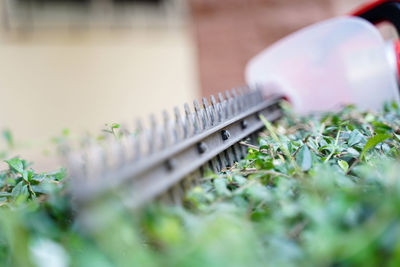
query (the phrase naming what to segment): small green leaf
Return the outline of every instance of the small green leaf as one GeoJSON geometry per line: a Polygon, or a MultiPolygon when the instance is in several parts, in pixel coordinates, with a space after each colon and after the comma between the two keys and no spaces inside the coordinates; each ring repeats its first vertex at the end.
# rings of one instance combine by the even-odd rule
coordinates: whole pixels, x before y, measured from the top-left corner
{"type": "Polygon", "coordinates": [[[14,143],[12,135],[10,130],[6,129],[5,129],[2,131],[2,135],[5,140],[6,141],[9,148],[12,148],[14,145],[14,143]]]}
{"type": "Polygon", "coordinates": [[[64,128],[61,133],[63,137],[68,137],[69,135],[69,129],[65,128],[64,128]]]}
{"type": "Polygon", "coordinates": [[[22,172],[22,176],[24,180],[28,182],[29,180],[28,176],[28,172],[29,171],[25,170],[22,172]]]}
{"type": "Polygon", "coordinates": [[[273,161],[272,159],[258,158],[257,158],[254,163],[255,167],[258,169],[263,169],[265,170],[272,169],[274,168],[273,161]]]}
{"type": "Polygon", "coordinates": [[[234,177],[233,175],[233,180],[240,186],[244,185],[245,183],[246,185],[247,179],[245,178],[241,175],[235,175],[234,177]]]}
{"type": "Polygon", "coordinates": [[[113,129],[115,129],[120,128],[120,124],[114,123],[111,125],[112,130],[113,129]]]}
{"type": "Polygon", "coordinates": [[[23,188],[23,181],[22,181],[18,183],[13,189],[11,193],[13,198],[15,199],[16,198],[20,195],[23,194],[24,189],[23,188]]]}
{"type": "Polygon", "coordinates": [[[283,153],[290,161],[293,166],[297,172],[300,172],[299,167],[297,163],[285,146],[283,144],[279,138],[274,128],[270,122],[262,115],[259,116],[259,117],[264,124],[270,134],[272,138],[278,145],[280,149],[283,153]]]}
{"type": "Polygon", "coordinates": [[[355,149],[351,147],[350,146],[347,150],[348,155],[352,156],[354,158],[358,158],[360,155],[360,153],[355,149]]]}
{"type": "Polygon", "coordinates": [[[22,172],[22,176],[25,181],[30,182],[33,176],[34,176],[34,172],[31,168],[30,170],[25,170],[22,172]]]}
{"type": "Polygon", "coordinates": [[[250,161],[245,159],[242,160],[238,162],[238,167],[240,170],[244,170],[250,165],[250,161]]]}
{"type": "Polygon", "coordinates": [[[15,179],[7,178],[6,180],[6,184],[11,185],[9,186],[14,186],[16,184],[16,180],[15,179]]]}
{"type": "Polygon", "coordinates": [[[306,171],[310,169],[312,165],[312,157],[311,153],[309,149],[306,145],[303,145],[299,150],[296,156],[296,162],[301,169],[302,171],[306,171]]]}
{"type": "Polygon", "coordinates": [[[375,120],[375,116],[373,114],[369,113],[364,117],[366,118],[364,118],[366,122],[371,122],[375,120]]]}
{"type": "Polygon", "coordinates": [[[360,156],[361,161],[363,159],[366,152],[370,149],[374,147],[378,144],[382,142],[387,139],[392,137],[392,135],[386,134],[377,134],[369,139],[365,145],[360,156]]]}
{"type": "Polygon", "coordinates": [[[231,193],[227,188],[227,181],[225,179],[221,178],[216,178],[218,179],[214,179],[214,183],[215,189],[218,195],[221,196],[230,196],[231,194],[231,193]]]}
{"type": "Polygon", "coordinates": [[[24,170],[24,165],[22,161],[18,158],[17,157],[7,160],[4,161],[9,165],[10,169],[12,169],[22,174],[24,170]]]}
{"type": "Polygon", "coordinates": [[[256,202],[267,201],[271,199],[271,197],[268,191],[265,187],[258,184],[256,184],[249,187],[245,190],[245,194],[253,201],[256,202]]]}
{"type": "Polygon", "coordinates": [[[400,142],[400,136],[395,133],[393,135],[396,140],[400,142]]]}
{"type": "Polygon", "coordinates": [[[21,193],[25,198],[29,197],[29,192],[28,185],[26,184],[22,186],[21,193]]]}
{"type": "Polygon", "coordinates": [[[350,135],[348,140],[348,144],[350,147],[355,145],[361,142],[364,138],[364,136],[356,129],[357,130],[353,130],[350,135]]]}
{"type": "Polygon", "coordinates": [[[343,160],[339,160],[338,163],[338,164],[345,174],[348,170],[349,166],[347,162],[343,160]]]}
{"type": "Polygon", "coordinates": [[[391,127],[381,122],[377,121],[374,121],[370,123],[374,126],[374,128],[375,132],[378,133],[386,133],[391,130],[391,127]]]}
{"type": "Polygon", "coordinates": [[[54,172],[47,173],[47,176],[52,176],[56,181],[60,181],[64,179],[66,175],[66,169],[64,168],[60,168],[60,169],[54,172]]]}

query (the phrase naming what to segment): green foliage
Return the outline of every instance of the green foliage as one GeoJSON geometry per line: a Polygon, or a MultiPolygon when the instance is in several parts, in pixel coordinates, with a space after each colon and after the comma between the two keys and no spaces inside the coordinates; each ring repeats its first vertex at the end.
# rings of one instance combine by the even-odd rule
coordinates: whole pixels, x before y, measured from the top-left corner
{"type": "MultiPolygon", "coordinates": [[[[113,135],[117,140],[121,138],[123,136],[123,132],[121,130],[121,125],[117,123],[113,123],[109,124],[105,124],[106,128],[102,130],[104,133],[108,133],[113,135]]],[[[103,139],[103,137],[99,137],[99,139],[103,139]]]]}
{"type": "Polygon", "coordinates": [[[389,138],[393,137],[392,136],[388,134],[377,134],[369,139],[365,145],[363,149],[361,154],[360,159],[363,159],[365,152],[374,147],[378,144],[389,138]]]}
{"type": "MultiPolygon", "coordinates": [[[[25,161],[18,158],[7,159],[8,169],[0,173],[2,205],[0,209],[0,265],[9,266],[351,266],[398,266],[400,262],[400,166],[398,159],[400,144],[400,110],[396,104],[387,104],[379,114],[357,112],[353,107],[346,107],[342,111],[318,116],[299,117],[292,114],[287,106],[283,106],[285,116],[273,124],[261,117],[267,128],[260,136],[258,146],[251,145],[246,158],[217,174],[207,171],[204,179],[187,193],[181,206],[152,204],[132,213],[119,199],[105,196],[86,206],[84,212],[77,214],[72,213],[75,207],[65,191],[64,171],[41,174],[34,172],[25,161]]],[[[108,133],[115,134],[119,127],[111,125],[108,133]]]]}
{"type": "Polygon", "coordinates": [[[299,150],[296,156],[296,161],[298,165],[299,165],[302,171],[307,171],[311,168],[312,164],[312,155],[307,145],[302,145],[299,149],[299,150]]]}
{"type": "Polygon", "coordinates": [[[261,250],[267,260],[258,262],[273,266],[322,266],[339,265],[398,266],[400,258],[400,225],[398,221],[400,217],[400,194],[399,165],[397,159],[400,145],[398,136],[400,119],[400,113],[397,106],[392,105],[381,114],[359,113],[352,107],[348,107],[335,114],[327,114],[321,117],[299,118],[289,113],[274,126],[262,118],[268,130],[260,136],[258,147],[252,147],[247,157],[226,172],[214,178],[214,183],[204,182],[202,189],[196,189],[199,194],[212,194],[207,197],[196,196],[197,202],[187,199],[199,214],[221,214],[221,207],[230,206],[225,212],[241,217],[251,224],[261,244],[261,250]],[[234,182],[235,175],[247,177],[239,184],[234,182]],[[220,179],[225,179],[225,185],[220,179]]]}
{"type": "Polygon", "coordinates": [[[9,165],[9,169],[0,172],[0,205],[20,204],[28,200],[32,200],[38,197],[45,196],[54,191],[61,190],[64,185],[59,182],[65,177],[65,170],[61,169],[55,172],[43,174],[35,173],[33,169],[29,168],[29,163],[16,157],[4,161],[9,165]]]}
{"type": "Polygon", "coordinates": [[[343,171],[344,172],[346,173],[348,171],[349,167],[348,163],[346,161],[342,160],[338,160],[338,164],[343,171]]]}

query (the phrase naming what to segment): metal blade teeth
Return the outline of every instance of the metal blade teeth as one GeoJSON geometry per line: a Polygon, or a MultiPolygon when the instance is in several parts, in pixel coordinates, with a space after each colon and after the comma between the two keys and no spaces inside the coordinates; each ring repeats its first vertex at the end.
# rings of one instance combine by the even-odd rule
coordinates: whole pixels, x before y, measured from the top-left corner
{"type": "Polygon", "coordinates": [[[147,134],[147,138],[148,152],[150,154],[154,153],[157,144],[158,138],[158,132],[156,119],[154,114],[151,114],[149,119],[150,123],[150,129],[147,134]]]}
{"type": "Polygon", "coordinates": [[[243,96],[242,90],[243,89],[239,88],[237,90],[237,103],[239,112],[242,112],[243,110],[243,99],[242,95],[243,96]]]}
{"type": "Polygon", "coordinates": [[[123,149],[122,144],[120,141],[115,138],[109,138],[108,143],[105,147],[105,156],[107,164],[105,165],[110,169],[116,169],[123,165],[124,161],[125,161],[123,149]]]}
{"type": "MultiPolygon", "coordinates": [[[[202,98],[201,107],[198,101],[193,101],[193,109],[185,102],[182,115],[178,107],[174,107],[172,117],[166,111],[162,111],[162,121],[159,125],[154,114],[149,116],[149,127],[144,127],[142,120],[136,120],[133,133],[129,134],[127,130],[122,129],[125,133],[121,139],[117,139],[110,135],[103,146],[96,142],[86,140],[83,142],[85,149],[79,153],[72,152],[67,153],[69,175],[80,183],[95,183],[107,176],[109,178],[115,169],[133,162],[145,161],[154,154],[158,154],[170,147],[180,143],[206,130],[224,123],[235,116],[250,109],[264,101],[260,90],[250,90],[246,87],[224,91],[224,95],[218,92],[217,97],[211,95],[208,102],[207,98],[202,98]]],[[[246,155],[246,148],[240,144],[235,144],[209,161],[204,167],[216,172],[234,164],[246,155]]],[[[175,201],[181,194],[180,189],[175,186],[175,201]]]]}
{"type": "Polygon", "coordinates": [[[225,120],[227,118],[226,113],[225,107],[225,103],[222,93],[218,93],[218,97],[219,111],[218,109],[219,115],[219,122],[221,122],[225,120]]]}
{"type": "MultiPolygon", "coordinates": [[[[150,127],[145,129],[141,120],[137,120],[133,134],[132,140],[127,140],[123,149],[128,150],[123,152],[119,152],[119,160],[138,160],[142,157],[156,152],[205,130],[219,124],[262,101],[262,96],[260,90],[248,91],[250,90],[246,88],[231,89],[231,92],[226,91],[217,95],[218,101],[212,94],[210,97],[211,106],[206,98],[202,98],[202,109],[197,100],[193,101],[194,114],[187,103],[184,104],[184,116],[181,115],[177,107],[174,108],[174,121],[171,121],[168,112],[163,111],[162,115],[163,123],[160,127],[156,120],[156,116],[152,113],[149,119],[150,127]],[[131,151],[125,148],[131,146],[131,151]]],[[[111,165],[115,164],[115,159],[111,159],[107,162],[113,162],[111,165]]],[[[113,143],[114,149],[121,150],[121,148],[117,148],[113,143]]],[[[115,156],[109,155],[110,158],[115,156]]]]}
{"type": "Polygon", "coordinates": [[[212,122],[210,112],[210,107],[206,98],[204,96],[202,99],[203,110],[204,122],[205,120],[205,125],[204,129],[207,129],[212,126],[212,122]]]}
{"type": "Polygon", "coordinates": [[[226,106],[227,118],[229,118],[233,116],[232,104],[232,100],[230,96],[230,94],[228,90],[227,89],[224,93],[226,101],[226,106]]]}
{"type": "Polygon", "coordinates": [[[235,88],[232,88],[231,90],[232,100],[232,104],[233,108],[232,108],[234,111],[234,115],[240,114],[238,113],[240,112],[239,105],[239,98],[238,96],[235,88]]]}
{"type": "Polygon", "coordinates": [[[175,143],[176,143],[182,140],[187,137],[187,128],[184,122],[184,120],[180,113],[179,109],[178,107],[174,107],[175,125],[175,143]]]}
{"type": "Polygon", "coordinates": [[[211,122],[213,126],[216,124],[218,119],[217,118],[218,114],[216,113],[218,112],[217,109],[217,105],[216,100],[214,96],[215,95],[211,95],[210,97],[211,107],[210,118],[211,116],[211,122]]]}
{"type": "Polygon", "coordinates": [[[194,112],[195,110],[195,116],[194,125],[195,133],[196,133],[200,132],[203,128],[203,118],[200,111],[200,107],[198,102],[199,101],[195,100],[193,102],[194,112]]]}
{"type": "Polygon", "coordinates": [[[143,136],[143,124],[141,120],[139,119],[137,119],[135,124],[135,129],[133,133],[132,139],[133,139],[134,152],[132,153],[134,154],[133,158],[134,160],[138,160],[142,154],[143,152],[142,140],[141,140],[143,136]]]}
{"type": "Polygon", "coordinates": [[[162,148],[165,148],[175,143],[176,136],[174,132],[174,126],[173,121],[170,120],[168,112],[165,109],[163,112],[163,133],[161,136],[163,142],[162,143],[162,148]]]}
{"type": "Polygon", "coordinates": [[[195,119],[194,115],[190,110],[189,104],[187,103],[184,104],[185,116],[185,126],[187,130],[187,136],[185,137],[189,137],[194,135],[196,131],[195,124],[195,119]]]}

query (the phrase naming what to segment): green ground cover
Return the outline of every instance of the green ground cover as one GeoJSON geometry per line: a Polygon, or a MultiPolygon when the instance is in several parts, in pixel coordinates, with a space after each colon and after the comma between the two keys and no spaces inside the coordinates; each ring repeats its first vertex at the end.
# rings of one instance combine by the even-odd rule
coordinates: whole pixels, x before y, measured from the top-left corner
{"type": "Polygon", "coordinates": [[[0,265],[5,266],[353,266],[397,266],[400,262],[400,168],[398,160],[400,150],[400,108],[393,104],[385,105],[381,113],[360,112],[349,106],[339,112],[307,117],[296,117],[284,103],[285,116],[274,124],[264,121],[267,129],[259,135],[259,146],[249,145],[249,155],[234,166],[217,174],[209,172],[201,184],[187,193],[182,206],[152,204],[139,211],[131,212],[119,201],[101,201],[85,214],[77,216],[65,191],[68,181],[63,179],[65,170],[41,174],[31,170],[27,162],[17,158],[7,159],[10,168],[0,173],[0,265]]]}

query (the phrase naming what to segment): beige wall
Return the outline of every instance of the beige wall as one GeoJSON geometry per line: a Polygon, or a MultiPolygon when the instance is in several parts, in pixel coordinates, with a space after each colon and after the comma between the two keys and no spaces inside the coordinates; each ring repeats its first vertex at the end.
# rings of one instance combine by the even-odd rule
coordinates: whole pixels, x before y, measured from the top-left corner
{"type": "Polygon", "coordinates": [[[150,112],[160,112],[164,109],[172,110],[173,106],[180,105],[197,97],[196,73],[193,55],[193,47],[189,32],[184,26],[166,29],[155,28],[143,30],[135,29],[110,33],[111,32],[97,30],[83,35],[77,34],[58,35],[54,33],[39,33],[26,39],[0,41],[0,128],[7,127],[11,129],[17,139],[34,145],[34,150],[42,149],[51,136],[58,135],[63,128],[69,128],[73,134],[78,135],[87,130],[93,133],[99,133],[104,123],[115,122],[125,122],[131,125],[136,117],[148,117],[150,112]]]}

